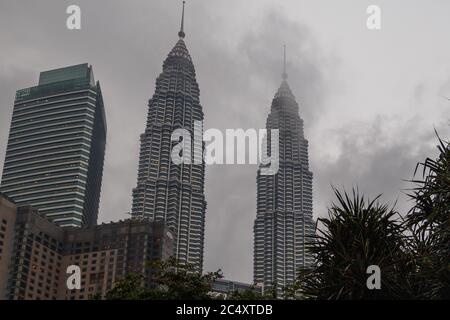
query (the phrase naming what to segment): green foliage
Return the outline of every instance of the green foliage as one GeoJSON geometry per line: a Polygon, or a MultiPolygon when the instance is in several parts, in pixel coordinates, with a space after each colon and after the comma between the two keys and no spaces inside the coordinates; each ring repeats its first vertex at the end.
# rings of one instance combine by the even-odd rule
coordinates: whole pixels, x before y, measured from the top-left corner
{"type": "Polygon", "coordinates": [[[181,264],[172,258],[167,261],[160,261],[153,263],[152,267],[157,271],[153,280],[158,284],[154,291],[160,299],[177,300],[183,299],[190,300],[203,300],[211,299],[209,294],[212,289],[212,283],[216,280],[222,278],[222,274],[220,270],[214,272],[210,272],[203,275],[197,272],[192,264],[181,264]]]}
{"type": "Polygon", "coordinates": [[[237,290],[233,292],[229,295],[227,299],[230,300],[270,300],[275,299],[272,291],[268,291],[263,295],[259,293],[252,289],[249,289],[244,291],[242,290],[237,290]]]}
{"type": "Polygon", "coordinates": [[[143,286],[143,280],[142,276],[135,274],[128,274],[127,276],[118,282],[114,288],[107,292],[105,296],[105,300],[141,300],[146,297],[147,293],[143,286]]]}
{"type": "Polygon", "coordinates": [[[114,288],[105,294],[105,299],[110,300],[206,300],[211,299],[209,294],[211,290],[213,282],[222,277],[221,271],[212,272],[202,275],[195,270],[194,266],[187,264],[182,264],[172,258],[167,261],[158,261],[150,263],[149,267],[152,271],[152,287],[147,289],[144,285],[144,280],[142,276],[130,274],[116,284],[114,288]]]}
{"type": "Polygon", "coordinates": [[[319,219],[325,228],[320,230],[310,248],[316,259],[316,267],[309,269],[300,270],[298,280],[293,291],[297,293],[297,297],[324,299],[382,299],[411,298],[412,294],[409,290],[409,280],[404,271],[410,268],[406,247],[407,243],[403,234],[404,229],[396,211],[385,204],[379,204],[379,197],[367,202],[364,197],[354,190],[352,196],[334,189],[335,194],[338,200],[337,204],[333,204],[329,210],[329,217],[319,219]],[[368,277],[366,268],[371,265],[377,265],[384,271],[381,278],[383,290],[369,290],[365,284],[368,277]]]}
{"type": "Polygon", "coordinates": [[[414,275],[415,289],[421,297],[428,299],[450,299],[450,144],[439,138],[439,157],[435,160],[428,158],[422,163],[418,164],[415,171],[415,176],[419,168],[422,168],[422,179],[412,181],[417,185],[409,196],[415,201],[415,205],[408,214],[406,218],[406,223],[411,232],[410,246],[414,257],[417,271],[414,275]]]}

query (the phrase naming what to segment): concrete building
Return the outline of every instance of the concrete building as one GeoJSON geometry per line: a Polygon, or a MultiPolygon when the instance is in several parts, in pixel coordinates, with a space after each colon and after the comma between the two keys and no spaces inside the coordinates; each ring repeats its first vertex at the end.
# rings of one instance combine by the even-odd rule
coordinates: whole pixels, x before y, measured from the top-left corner
{"type": "Polygon", "coordinates": [[[16,300],[47,300],[60,298],[59,288],[61,283],[65,282],[64,267],[62,262],[63,256],[63,251],[64,229],[52,223],[44,217],[38,214],[37,210],[29,206],[17,207],[17,210],[11,261],[9,265],[9,270],[8,279],[0,279],[7,282],[7,299],[16,300]]]}
{"type": "Polygon", "coordinates": [[[2,252],[8,252],[8,255],[2,254],[0,273],[0,287],[4,289],[4,298],[14,300],[50,300],[63,299],[79,300],[88,299],[94,295],[102,296],[109,290],[113,288],[115,283],[130,273],[136,273],[144,276],[144,285],[148,287],[152,284],[152,271],[148,263],[155,260],[165,260],[173,254],[174,236],[162,223],[131,219],[117,222],[82,228],[72,227],[59,227],[40,214],[30,206],[17,207],[3,195],[0,199],[0,222],[7,217],[8,227],[5,238],[10,239],[1,246],[2,252]],[[66,283],[68,277],[67,268],[72,265],[79,266],[81,273],[81,289],[68,290],[66,283]]]}
{"type": "Polygon", "coordinates": [[[16,212],[17,208],[14,202],[10,199],[9,199],[4,195],[0,193],[0,300],[6,299],[6,281],[1,281],[8,278],[8,270],[11,259],[14,235],[14,229],[16,217],[16,212]]]}
{"type": "Polygon", "coordinates": [[[270,113],[267,119],[266,126],[268,130],[279,129],[279,168],[276,174],[270,175],[261,175],[261,169],[264,164],[260,166],[257,176],[257,213],[254,225],[254,282],[262,286],[266,290],[271,290],[276,286],[278,294],[282,294],[283,288],[293,283],[300,268],[308,267],[312,262],[312,257],[307,250],[307,244],[311,241],[314,234],[315,226],[313,219],[313,200],[312,185],[313,173],[309,170],[308,151],[308,141],[304,138],[303,127],[303,121],[299,115],[299,107],[288,85],[286,70],[284,70],[282,83],[273,99],[270,113]]]}
{"type": "Polygon", "coordinates": [[[152,284],[152,270],[149,266],[149,262],[159,260],[167,260],[173,253],[173,235],[163,224],[142,220],[130,220],[100,225],[88,228],[67,230],[65,236],[63,254],[63,266],[76,265],[81,267],[81,290],[68,290],[64,283],[61,289],[61,298],[70,299],[86,299],[93,294],[99,294],[103,296],[107,291],[111,290],[116,282],[128,274],[132,273],[142,275],[145,280],[145,286],[149,288],[152,284]]]}
{"type": "Polygon", "coordinates": [[[99,82],[95,82],[92,67],[87,64],[82,64],[40,73],[38,86],[18,90],[16,94],[0,189],[14,200],[17,205],[31,205],[59,226],[83,226],[96,224],[99,204],[106,139],[106,123],[102,95],[99,82]]]}

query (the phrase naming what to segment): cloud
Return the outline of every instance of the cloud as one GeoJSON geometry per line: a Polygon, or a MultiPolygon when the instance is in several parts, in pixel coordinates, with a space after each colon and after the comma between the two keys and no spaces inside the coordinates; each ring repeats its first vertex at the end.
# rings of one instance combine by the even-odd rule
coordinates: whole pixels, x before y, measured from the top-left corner
{"type": "MultiPolygon", "coordinates": [[[[339,154],[335,158],[319,157],[313,157],[312,161],[315,169],[315,202],[317,206],[315,212],[317,217],[327,216],[327,208],[334,199],[331,186],[349,191],[353,188],[358,188],[365,195],[373,198],[381,194],[383,202],[388,202],[392,205],[397,202],[397,209],[402,213],[406,213],[412,205],[408,200],[406,194],[413,185],[409,182],[413,177],[414,171],[417,163],[425,160],[425,157],[436,157],[437,150],[435,147],[437,143],[437,138],[431,126],[427,126],[418,116],[400,120],[399,117],[391,118],[379,115],[371,123],[361,122],[347,123],[345,127],[331,130],[325,134],[332,138],[330,144],[335,144],[339,154]]],[[[439,124],[437,128],[445,135],[449,131],[444,122],[439,124]]]]}

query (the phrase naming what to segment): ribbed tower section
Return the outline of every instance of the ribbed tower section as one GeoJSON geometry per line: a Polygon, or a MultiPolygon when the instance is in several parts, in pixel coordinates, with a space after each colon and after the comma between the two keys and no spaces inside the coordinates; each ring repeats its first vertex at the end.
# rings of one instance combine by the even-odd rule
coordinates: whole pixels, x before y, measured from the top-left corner
{"type": "Polygon", "coordinates": [[[257,214],[254,225],[254,282],[263,286],[265,291],[272,290],[276,287],[278,294],[282,293],[284,287],[293,283],[299,268],[306,267],[312,263],[312,257],[306,252],[306,243],[311,240],[307,237],[314,233],[314,225],[312,217],[312,184],[313,174],[309,171],[308,158],[308,141],[304,138],[303,127],[303,121],[299,115],[299,108],[286,80],[287,76],[283,74],[283,80],[279,89],[272,101],[271,110],[266,123],[267,129],[279,129],[279,171],[273,175],[262,175],[260,166],[257,175],[257,214]]]}
{"type": "MultiPolygon", "coordinates": [[[[143,217],[158,221],[163,221],[176,234],[175,249],[175,257],[182,263],[190,263],[196,266],[197,270],[202,272],[203,258],[206,203],[204,193],[204,186],[205,166],[202,158],[201,164],[175,164],[171,159],[171,151],[178,141],[171,142],[171,136],[174,131],[181,128],[186,129],[191,133],[191,149],[193,154],[195,149],[203,154],[204,146],[202,142],[194,142],[194,122],[203,120],[204,116],[199,99],[199,87],[196,81],[196,76],[194,66],[184,41],[184,31],[179,31],[180,38],[164,62],[162,72],[156,80],[156,87],[153,97],[149,100],[147,122],[145,132],[141,135],[137,185],[133,192],[132,215],[136,217],[143,217]]],[[[202,124],[197,134],[202,140],[203,128],[202,124]]]]}

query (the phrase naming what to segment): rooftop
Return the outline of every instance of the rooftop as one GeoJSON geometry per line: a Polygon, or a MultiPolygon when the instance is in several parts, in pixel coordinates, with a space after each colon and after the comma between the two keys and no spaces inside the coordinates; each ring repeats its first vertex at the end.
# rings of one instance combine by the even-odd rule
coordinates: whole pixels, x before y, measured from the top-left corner
{"type": "Polygon", "coordinates": [[[82,64],[76,65],[45,71],[40,73],[39,81],[39,85],[44,85],[68,80],[81,79],[89,79],[92,85],[95,83],[91,66],[86,63],[82,64]]]}
{"type": "Polygon", "coordinates": [[[47,95],[54,94],[59,92],[79,90],[85,89],[91,87],[95,87],[95,82],[93,72],[93,68],[86,63],[83,64],[75,65],[41,72],[39,78],[39,82],[37,86],[21,89],[16,92],[16,102],[21,102],[25,100],[35,99],[47,95]]]}

